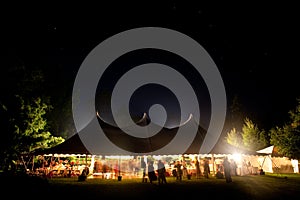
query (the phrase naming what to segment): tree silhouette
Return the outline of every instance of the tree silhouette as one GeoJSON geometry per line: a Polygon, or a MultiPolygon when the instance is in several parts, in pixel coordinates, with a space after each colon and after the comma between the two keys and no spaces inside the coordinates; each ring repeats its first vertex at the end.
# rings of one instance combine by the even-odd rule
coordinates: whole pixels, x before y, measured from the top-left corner
{"type": "Polygon", "coordinates": [[[298,104],[294,110],[291,110],[287,113],[289,113],[290,120],[281,127],[277,126],[271,129],[270,132],[270,141],[272,145],[276,146],[277,149],[279,154],[281,154],[290,158],[300,159],[300,98],[298,98],[297,101],[298,104]]]}

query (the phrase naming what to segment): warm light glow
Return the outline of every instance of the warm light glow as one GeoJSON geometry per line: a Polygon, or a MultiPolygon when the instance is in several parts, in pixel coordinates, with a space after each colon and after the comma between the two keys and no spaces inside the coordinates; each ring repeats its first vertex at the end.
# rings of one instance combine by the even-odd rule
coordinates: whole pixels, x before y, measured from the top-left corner
{"type": "Polygon", "coordinates": [[[154,154],[153,158],[156,160],[161,160],[162,158],[162,156],[161,155],[155,156],[154,154]]]}
{"type": "Polygon", "coordinates": [[[105,156],[106,158],[115,159],[119,159],[119,158],[123,160],[124,159],[133,159],[134,157],[135,156],[125,155],[113,155],[109,156],[105,156]]]}
{"type": "Polygon", "coordinates": [[[241,154],[237,153],[234,153],[232,156],[232,157],[236,162],[240,162],[241,160],[241,154]]]}
{"type": "Polygon", "coordinates": [[[196,159],[196,155],[191,155],[189,156],[192,161],[194,161],[196,159]]]}
{"type": "Polygon", "coordinates": [[[298,160],[294,159],[291,159],[291,162],[294,169],[294,173],[299,173],[299,167],[298,160]]]}

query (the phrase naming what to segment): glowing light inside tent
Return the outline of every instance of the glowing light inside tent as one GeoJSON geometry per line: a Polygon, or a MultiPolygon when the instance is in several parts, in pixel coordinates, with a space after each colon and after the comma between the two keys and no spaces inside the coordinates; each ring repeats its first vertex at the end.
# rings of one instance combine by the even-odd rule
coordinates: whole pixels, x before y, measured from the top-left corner
{"type": "Polygon", "coordinates": [[[135,156],[125,155],[113,155],[109,156],[105,156],[105,158],[116,159],[133,159],[134,157],[135,156]]]}
{"type": "Polygon", "coordinates": [[[240,162],[241,160],[241,154],[237,153],[235,153],[232,155],[232,159],[233,158],[235,162],[240,162]]]}
{"type": "Polygon", "coordinates": [[[162,158],[162,156],[160,155],[155,156],[154,154],[153,158],[157,160],[161,160],[162,158]]]}
{"type": "Polygon", "coordinates": [[[299,173],[299,167],[298,160],[292,159],[291,158],[291,162],[294,169],[294,173],[299,173]]]}

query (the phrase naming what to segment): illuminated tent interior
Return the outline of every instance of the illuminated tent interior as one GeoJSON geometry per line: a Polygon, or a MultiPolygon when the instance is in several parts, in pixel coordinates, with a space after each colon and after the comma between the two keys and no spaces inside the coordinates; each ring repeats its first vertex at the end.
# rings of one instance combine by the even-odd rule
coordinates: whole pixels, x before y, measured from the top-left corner
{"type": "MultiPolygon", "coordinates": [[[[170,175],[173,167],[172,164],[178,160],[185,161],[189,166],[189,170],[192,174],[194,170],[193,166],[196,158],[202,162],[209,159],[210,164],[210,168],[213,175],[219,170],[225,156],[231,160],[236,162],[237,166],[238,175],[254,174],[258,174],[261,168],[266,172],[271,172],[278,171],[279,167],[274,165],[274,158],[270,159],[271,154],[266,154],[265,150],[257,151],[250,151],[239,149],[227,143],[220,139],[208,154],[199,154],[200,148],[206,134],[206,130],[197,124],[192,115],[189,119],[180,126],[184,130],[188,131],[192,127],[198,126],[198,131],[195,138],[190,146],[185,153],[177,152],[172,152],[162,155],[156,155],[146,154],[143,152],[150,152],[158,148],[160,148],[174,138],[179,127],[172,128],[167,128],[163,127],[159,133],[151,137],[140,140],[133,137],[129,138],[124,136],[119,128],[108,123],[98,116],[99,123],[109,139],[119,146],[125,147],[127,151],[134,152],[141,152],[128,155],[102,154],[102,152],[92,153],[85,147],[78,134],[73,135],[64,142],[52,148],[41,151],[35,152],[35,156],[51,157],[51,160],[57,158],[61,160],[68,157],[77,157],[84,158],[84,165],[88,165],[93,176],[109,177],[109,178],[121,175],[125,177],[131,177],[135,175],[141,176],[142,164],[144,160],[146,164],[148,159],[152,159],[156,161],[160,159],[164,161],[170,175]],[[101,169],[104,164],[107,165],[108,171],[105,176],[101,169]],[[136,173],[134,169],[139,169],[136,173]],[[136,167],[128,167],[133,165],[136,167]],[[112,173],[114,175],[108,175],[112,173]]],[[[145,113],[141,120],[136,123],[142,126],[149,124],[149,119],[145,113]]],[[[279,158],[284,160],[284,162],[280,160],[275,161],[278,163],[285,163],[281,165],[291,165],[291,160],[284,158],[279,158]]],[[[299,172],[292,167],[291,172],[299,172]]]]}
{"type": "Polygon", "coordinates": [[[260,156],[259,161],[260,159],[260,167],[265,171],[275,173],[299,173],[299,165],[298,160],[288,158],[283,156],[279,153],[277,148],[273,145],[264,148],[257,151],[256,151],[260,156]]]}

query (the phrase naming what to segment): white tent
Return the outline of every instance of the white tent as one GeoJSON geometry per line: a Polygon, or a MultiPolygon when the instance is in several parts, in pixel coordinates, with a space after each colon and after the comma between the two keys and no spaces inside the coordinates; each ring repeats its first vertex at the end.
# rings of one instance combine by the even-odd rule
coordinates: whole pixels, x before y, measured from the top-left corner
{"type": "Polygon", "coordinates": [[[263,155],[259,156],[258,161],[261,168],[262,169],[267,172],[274,172],[289,173],[293,172],[295,173],[299,173],[298,160],[292,159],[282,156],[278,156],[275,149],[276,149],[273,145],[257,151],[256,152],[263,155]]]}
{"type": "Polygon", "coordinates": [[[273,144],[272,146],[270,146],[266,148],[256,151],[258,153],[269,154],[270,156],[273,152],[274,148],[273,144]]]}

